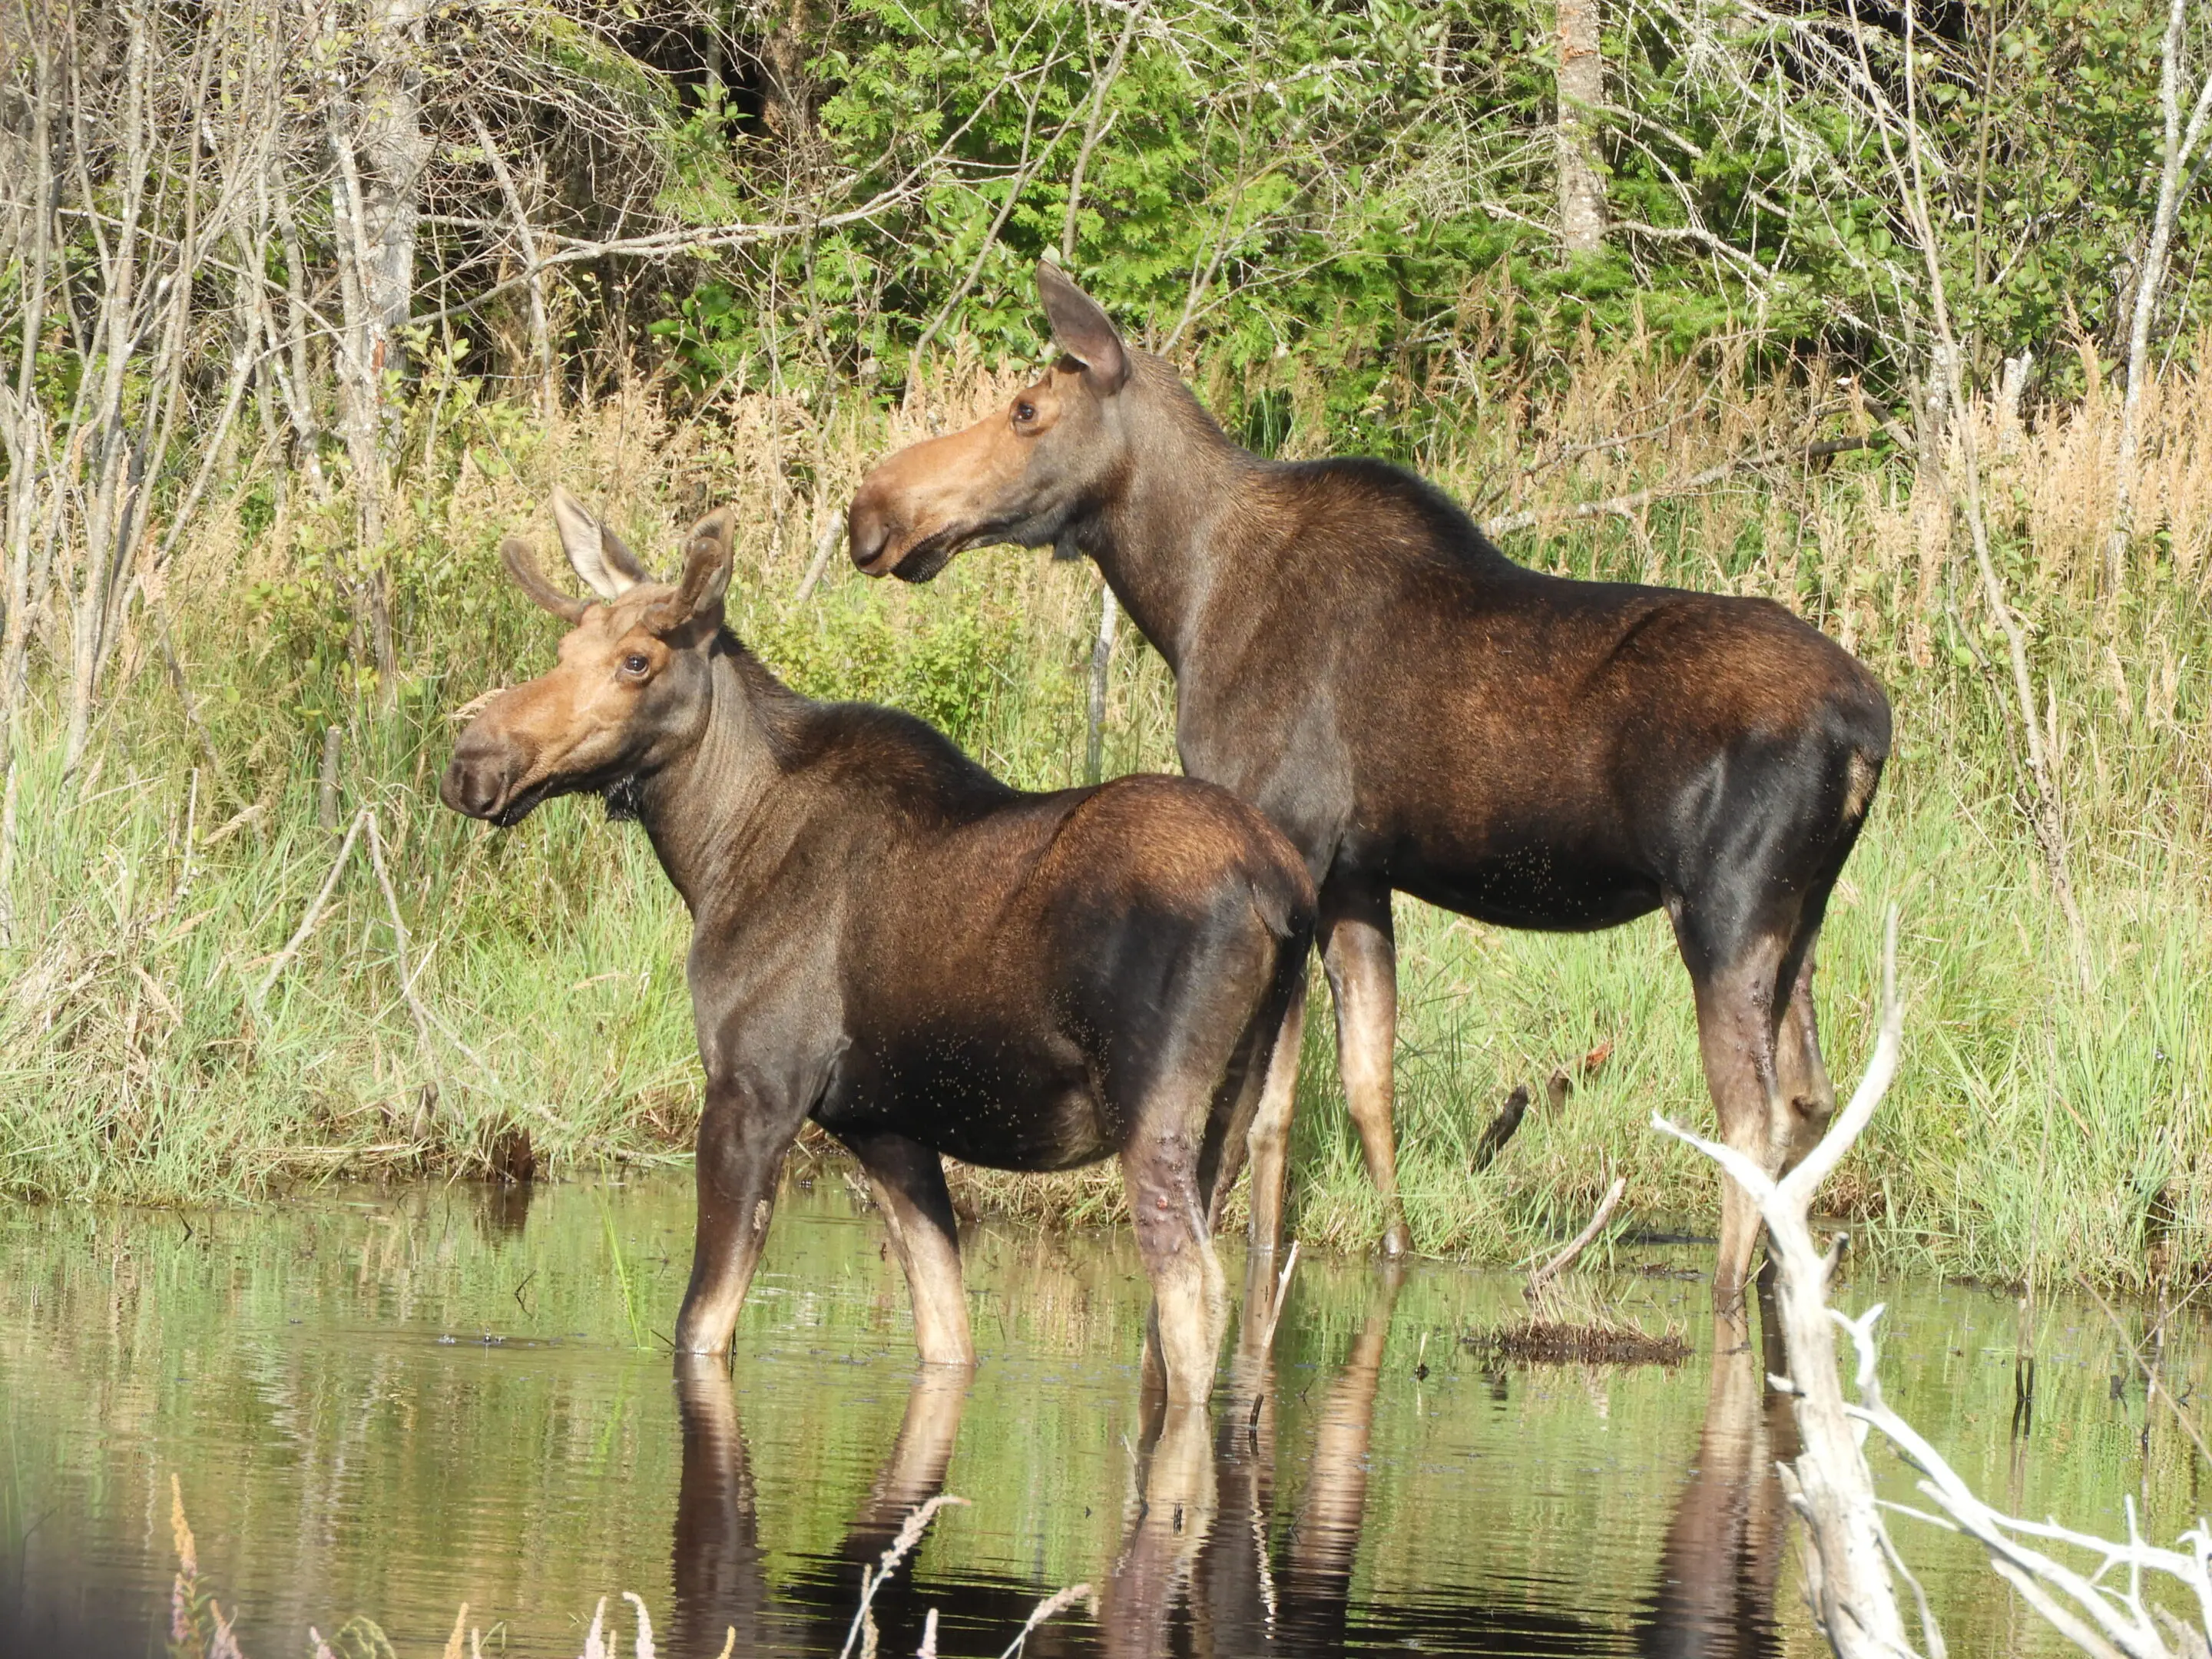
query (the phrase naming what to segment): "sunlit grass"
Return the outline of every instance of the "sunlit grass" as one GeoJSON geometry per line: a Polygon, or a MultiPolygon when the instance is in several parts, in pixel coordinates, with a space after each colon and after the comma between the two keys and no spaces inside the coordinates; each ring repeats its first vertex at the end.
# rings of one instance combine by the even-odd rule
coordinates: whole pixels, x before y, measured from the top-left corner
{"type": "MultiPolygon", "coordinates": [[[[389,702],[349,681],[296,544],[250,533],[234,500],[185,553],[195,601],[177,623],[197,731],[150,641],[127,648],[108,688],[87,773],[64,781],[56,712],[34,697],[23,732],[0,1003],[0,1191],[27,1197],[228,1198],[332,1177],[474,1170],[519,1129],[555,1174],[687,1152],[699,1085],[682,965],[689,930],[642,836],[586,801],[556,802],[509,832],[465,823],[434,801],[455,707],[550,662],[556,626],[501,586],[489,549],[499,532],[536,527],[556,477],[605,507],[649,556],[666,561],[684,518],[708,499],[736,499],[746,527],[731,622],[805,690],[902,702],[938,720],[1001,775],[1030,787],[1064,787],[1079,774],[1096,573],[1008,550],[968,555],[927,590],[862,580],[838,565],[805,606],[793,603],[815,507],[763,482],[759,411],[678,427],[635,399],[505,443],[513,470],[489,466],[453,432],[408,497],[404,675],[389,702]],[[314,821],[322,723],[343,726],[343,815],[377,808],[434,1034],[425,1054],[401,993],[385,903],[359,848],[313,933],[261,1000],[257,991],[329,871],[337,840],[314,821]]],[[[2015,739],[1972,594],[1911,539],[1910,478],[1869,459],[1820,477],[1766,481],[1513,546],[1547,567],[1777,593],[1854,646],[1889,684],[1899,710],[1898,750],[1823,939],[1819,995],[1832,1070],[1847,1085],[1864,1050],[1882,908],[1901,908],[1912,1041],[1890,1108],[1837,1178],[1832,1200],[1881,1261],[1996,1279],[2085,1273],[2123,1284],[2212,1266],[2205,1176],[2212,900],[2207,677],[2212,640],[2194,570],[2174,565],[2111,611],[2094,611],[2049,491],[2021,495],[2014,572],[2030,616],[2094,973],[2085,993],[2016,799],[2015,739]]],[[[1648,1131],[1651,1112],[1707,1121],[1687,982],[1661,917],[1589,938],[1509,933],[1401,902],[1400,1135],[1407,1212],[1426,1251],[1516,1261],[1575,1231],[1616,1173],[1643,1220],[1710,1230],[1714,1176],[1648,1131]],[[1472,1146],[1507,1091],[1525,1081],[1540,1102],[1494,1166],[1471,1176],[1472,1146]],[[1555,1115],[1540,1104],[1543,1078],[1606,1041],[1613,1056],[1555,1115]]],[[[1302,1091],[1292,1224],[1313,1244],[1362,1249],[1381,1227],[1337,1090],[1326,1001],[1316,995],[1302,1091]]],[[[821,501],[835,505],[880,448],[981,408],[1002,386],[976,375],[912,413],[846,409],[814,434],[821,501]]],[[[1109,772],[1173,767],[1173,688],[1160,661],[1125,629],[1110,700],[1109,772]]],[[[1050,1180],[962,1174],[963,1206],[1088,1220],[1119,1212],[1111,1167],[1050,1180]]],[[[1648,453],[1630,447],[1537,477],[1569,497],[1708,461],[1692,423],[1648,453]]],[[[1485,449],[1438,458],[1439,475],[1470,497],[1537,437],[1504,421],[1485,449]]],[[[1596,432],[1622,412],[1600,401],[1573,416],[1596,432]]],[[[1759,393],[1750,414],[1784,420],[1789,400],[1759,393]]],[[[2089,441],[2061,421],[2045,445],[2089,441]]]]}

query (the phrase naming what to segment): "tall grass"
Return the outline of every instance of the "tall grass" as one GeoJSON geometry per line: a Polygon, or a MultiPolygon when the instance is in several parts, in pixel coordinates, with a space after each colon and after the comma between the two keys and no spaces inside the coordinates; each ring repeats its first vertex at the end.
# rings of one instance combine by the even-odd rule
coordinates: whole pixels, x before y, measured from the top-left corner
{"type": "MultiPolygon", "coordinates": [[[[815,539],[874,455],[1000,402],[1014,382],[957,355],[899,408],[745,397],[690,415],[635,388],[543,425],[461,380],[425,386],[415,402],[394,520],[402,672],[392,686],[357,684],[329,568],[351,515],[246,456],[153,600],[173,623],[177,672],[147,622],[123,647],[84,775],[63,781],[61,710],[36,700],[28,715],[0,1002],[0,1191],[210,1198],[332,1177],[478,1169],[519,1128],[555,1169],[682,1155],[696,1121],[696,1067],[681,974],[685,921],[641,836],[571,800],[504,833],[462,822],[434,799],[457,708],[550,661],[553,626],[501,584],[490,550],[501,532],[546,529],[543,498],[562,481],[665,562],[690,515],[731,500],[745,527],[732,623],[803,690],[896,702],[934,719],[1004,776],[1031,787],[1066,786],[1079,771],[1096,573],[1011,551],[970,555],[925,591],[861,581],[838,561],[805,605],[793,599],[815,539]],[[337,839],[317,824],[316,766],[326,723],[342,726],[343,812],[377,808],[432,1033],[420,1039],[400,987],[386,903],[358,852],[299,955],[257,994],[329,872],[337,839]]],[[[1560,390],[1477,380],[1423,389],[1467,418],[1415,462],[1489,517],[1661,489],[1633,507],[1510,537],[1514,554],[1544,568],[1777,596],[1859,651],[1890,684],[1899,711],[1897,757],[1831,914],[1820,988],[1832,1066],[1848,1078],[1865,1043],[1878,915],[1893,900],[1905,910],[1912,1036],[1890,1111],[1843,1173],[1838,1201],[1883,1258],[1987,1277],[2082,1272],[2119,1284],[2212,1266],[2205,1176],[2212,902],[2207,598],[2212,565],[2212,388],[2177,370],[2146,401],[2137,569],[2117,599],[2094,590],[2117,448],[2117,397],[2094,377],[2083,400],[2019,421],[1980,410],[2003,573],[2027,621],[2096,976],[2080,988],[2025,819],[1997,634],[1962,565],[1936,469],[1889,447],[1741,471],[1711,489],[1667,496],[1668,480],[1869,426],[1821,376],[1780,386],[1719,349],[1687,366],[1628,343],[1586,352],[1560,390]]],[[[1511,934],[1401,902],[1401,1125],[1408,1211],[1425,1248],[1472,1257],[1517,1258],[1574,1225],[1616,1172],[1646,1218],[1704,1218],[1712,1177],[1645,1129],[1654,1108],[1693,1118],[1704,1109],[1687,985],[1659,919],[1589,939],[1511,934]],[[1537,1110],[1495,1166],[1470,1177],[1471,1146],[1504,1093],[1609,1039],[1613,1056],[1556,1115],[1537,1110]]],[[[1311,1025],[1298,1133],[1294,1224],[1310,1241],[1354,1247],[1377,1231],[1321,1018],[1311,1025]]],[[[1173,688],[1159,660],[1125,632],[1109,698],[1109,771],[1173,766],[1173,688]]],[[[1085,1219],[1114,1212],[1115,1182],[1104,1171],[1042,1180],[963,1174],[963,1204],[1085,1219]]],[[[1285,453],[1302,453],[1320,404],[1291,361],[1279,384],[1200,382],[1220,406],[1289,409],[1285,453]]]]}

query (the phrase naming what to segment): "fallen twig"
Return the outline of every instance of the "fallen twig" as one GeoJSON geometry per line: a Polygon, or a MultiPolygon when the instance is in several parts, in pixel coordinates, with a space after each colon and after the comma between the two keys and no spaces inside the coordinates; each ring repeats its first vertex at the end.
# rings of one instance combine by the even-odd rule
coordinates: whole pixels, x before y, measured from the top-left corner
{"type": "Polygon", "coordinates": [[[1869,440],[1860,435],[1818,441],[1810,444],[1742,455],[1680,480],[1601,500],[1569,503],[1555,507],[1526,510],[1491,519],[1480,527],[1493,538],[1547,523],[1602,516],[1632,517],[1646,506],[1705,489],[1741,471],[1752,471],[1787,461],[1808,461],[1868,447],[1869,440]]]}
{"type": "Polygon", "coordinates": [[[2208,1463],[2212,1463],[2212,1450],[2191,1416],[2160,1381],[2155,1367],[2145,1359],[2138,1345],[2130,1337],[2118,1316],[2085,1277],[2076,1282],[2097,1303],[2124,1346],[2132,1365],[2144,1376],[2148,1397],[2164,1400],[2188,1438],[2208,1463]]]}
{"type": "MultiPolygon", "coordinates": [[[[1525,1084],[1516,1085],[1491,1123],[1486,1128],[1469,1158],[1468,1170],[1471,1175],[1486,1170],[1521,1125],[1532,1095],[1525,1084]]],[[[1556,1105],[1565,1097],[1563,1093],[1553,1103],[1556,1105]]]]}
{"type": "Polygon", "coordinates": [[[364,808],[356,812],[343,838],[325,879],[308,907],[297,930],[275,959],[254,996],[256,1006],[264,1004],[270,989],[296,955],[313,929],[334,890],[345,863],[365,823],[370,818],[369,809],[364,808]]]}
{"type": "Polygon", "coordinates": [[[1290,1246],[1282,1267],[1276,1279],[1265,1315],[1265,1323],[1256,1345],[1246,1345],[1245,1351],[1255,1357],[1262,1358],[1269,1352],[1286,1300],[1288,1287],[1299,1258],[1299,1243],[1294,1240],[1290,1246]]]}
{"type": "Polygon", "coordinates": [[[435,1069],[435,1054],[431,1037],[431,1019],[415,991],[414,978],[409,966],[408,934],[384,859],[377,819],[373,810],[364,809],[370,856],[374,872],[386,902],[390,923],[392,929],[400,988],[416,1025],[420,1051],[425,1064],[435,1069]]]}
{"type": "Polygon", "coordinates": [[[803,605],[806,602],[825,574],[830,560],[845,533],[845,523],[842,516],[834,515],[817,537],[809,564],[795,596],[794,604],[803,605]]]}
{"type": "Polygon", "coordinates": [[[1615,1178],[1588,1225],[1565,1248],[1530,1275],[1522,1294],[1531,1301],[1539,1299],[1547,1284],[1571,1267],[1602,1232],[1626,1188],[1626,1176],[1615,1178]]]}
{"type": "Polygon", "coordinates": [[[1012,1641],[1000,1656],[1000,1659],[1018,1659],[1025,1646],[1027,1637],[1045,1622],[1079,1604],[1087,1604],[1095,1618],[1097,1608],[1097,1595],[1090,1583],[1079,1583],[1061,1589],[1038,1603],[1012,1641]]]}
{"type": "Polygon", "coordinates": [[[913,1550],[939,1510],[948,1505],[966,1505],[969,1500],[949,1494],[939,1493],[912,1511],[873,1569],[864,1568],[860,1599],[838,1659],[852,1659],[857,1644],[866,1656],[875,1653],[877,1639],[871,1610],[875,1595],[908,1553],[913,1550]]]}

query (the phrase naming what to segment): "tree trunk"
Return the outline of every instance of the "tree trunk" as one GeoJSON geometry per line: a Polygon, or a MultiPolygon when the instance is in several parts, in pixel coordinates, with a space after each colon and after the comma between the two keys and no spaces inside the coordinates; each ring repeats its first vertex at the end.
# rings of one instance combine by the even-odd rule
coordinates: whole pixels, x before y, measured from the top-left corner
{"type": "Polygon", "coordinates": [[[357,101],[334,98],[328,115],[337,169],[332,180],[334,221],[339,237],[345,337],[337,355],[342,421],[356,484],[360,548],[365,562],[353,594],[356,626],[367,631],[381,699],[388,700],[395,690],[396,646],[392,631],[389,570],[383,555],[385,478],[397,433],[383,402],[384,376],[404,370],[404,346],[399,337],[411,310],[420,180],[429,154],[421,120],[422,17],[427,0],[371,0],[366,46],[372,63],[357,101]]]}
{"type": "Polygon", "coordinates": [[[760,54],[763,121],[772,134],[788,143],[811,137],[812,126],[810,93],[805,70],[810,21],[808,0],[792,0],[787,17],[769,31],[760,54]]]}
{"type": "Polygon", "coordinates": [[[2181,116],[2179,85],[2187,47],[2185,0],[2171,0],[2167,27],[2162,43],[2160,96],[2163,122],[2163,142],[2155,206],[2143,254],[2135,274],[2121,435],[2117,459],[2114,523],[2107,537],[2103,576],[2106,599],[2117,599],[2125,581],[2129,546],[2134,532],[2134,485],[2139,446],[2139,409],[2151,371],[2149,337],[2166,270],[2186,167],[2205,131],[2208,114],[2212,114],[2212,71],[2205,75],[2185,130],[2181,116]]]}
{"type": "Polygon", "coordinates": [[[404,345],[398,335],[409,319],[411,306],[421,179],[428,158],[428,143],[421,122],[422,16],[427,0],[371,0],[374,15],[369,45],[374,63],[360,110],[362,158],[368,165],[362,180],[362,204],[367,254],[364,278],[373,359],[380,354],[385,370],[401,369],[404,345]]]}
{"type": "Polygon", "coordinates": [[[1556,148],[1561,242],[1570,258],[1594,252],[1601,246],[1606,221],[1605,181],[1596,140],[1596,113],[1603,97],[1600,25],[1596,0],[1558,0],[1556,19],[1558,51],[1556,148]]]}

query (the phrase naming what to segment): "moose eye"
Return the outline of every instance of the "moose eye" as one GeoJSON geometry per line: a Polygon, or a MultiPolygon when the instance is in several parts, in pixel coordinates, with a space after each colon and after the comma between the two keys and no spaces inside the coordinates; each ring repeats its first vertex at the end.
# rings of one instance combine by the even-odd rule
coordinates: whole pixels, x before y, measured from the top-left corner
{"type": "Polygon", "coordinates": [[[623,658],[621,665],[623,673],[634,678],[644,678],[650,667],[650,662],[647,656],[639,653],[630,653],[623,658]]]}
{"type": "Polygon", "coordinates": [[[1013,412],[1016,422],[1026,424],[1036,419],[1037,412],[1034,404],[1024,398],[1016,403],[1013,412]]]}

